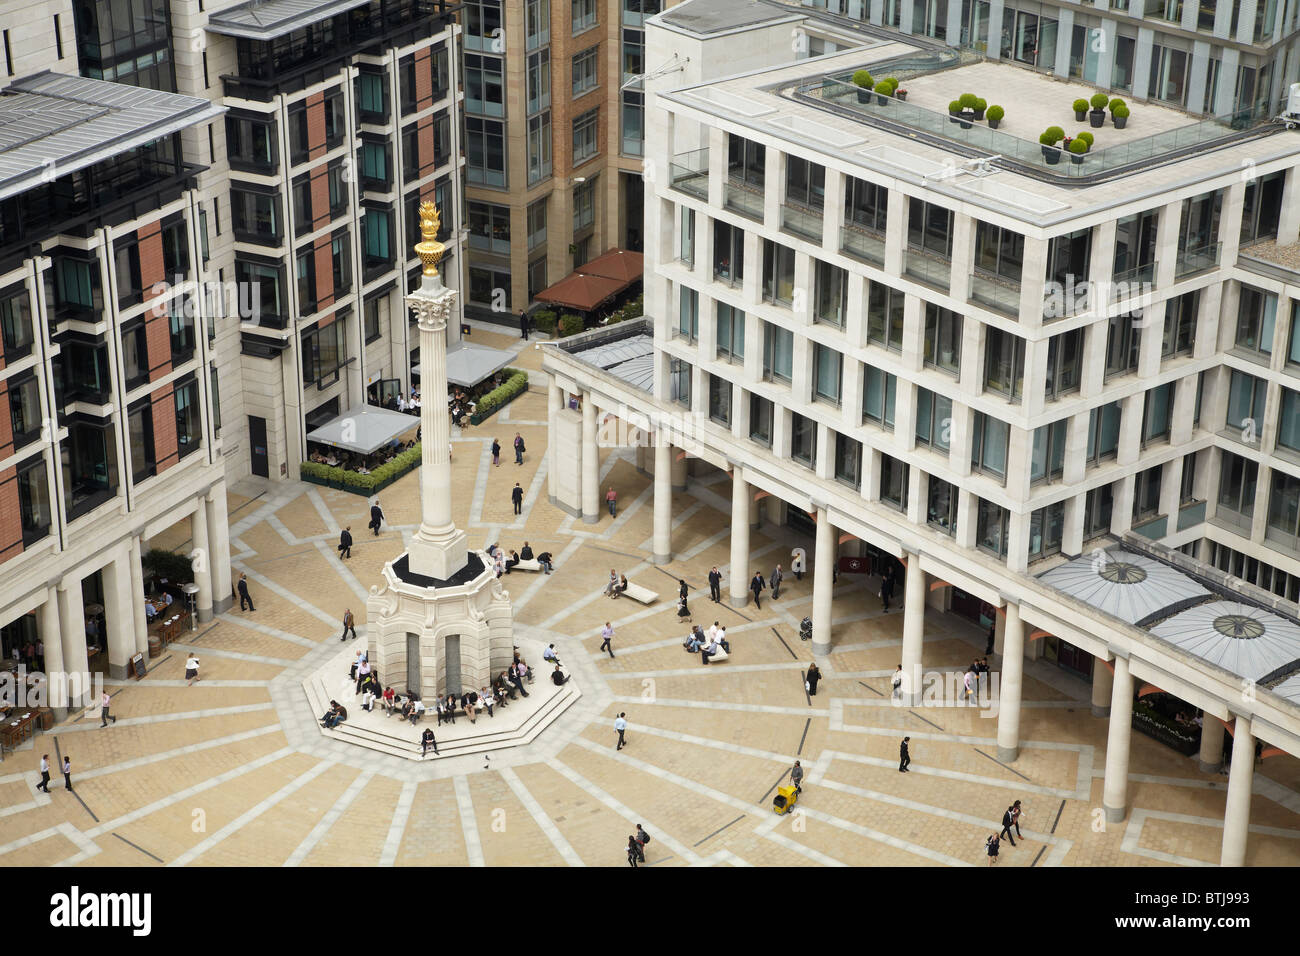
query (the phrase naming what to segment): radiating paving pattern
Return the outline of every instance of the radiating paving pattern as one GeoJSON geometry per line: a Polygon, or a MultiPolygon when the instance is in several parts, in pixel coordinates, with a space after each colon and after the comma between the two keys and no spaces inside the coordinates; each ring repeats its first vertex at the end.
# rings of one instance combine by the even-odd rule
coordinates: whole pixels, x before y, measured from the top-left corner
{"type": "MultiPolygon", "coordinates": [[[[555,575],[511,574],[505,581],[526,639],[555,644],[584,695],[529,747],[418,763],[321,737],[301,687],[305,675],[340,652],[341,614],[349,606],[365,638],[365,594],[419,522],[414,475],[379,496],[391,525],[376,538],[365,531],[368,501],[308,485],[241,487],[230,503],[233,562],[248,574],[257,612],[229,611],[153,662],[146,680],[111,684],[117,723],[102,731],[92,710],[0,764],[0,862],[11,865],[626,865],[625,842],[639,821],[652,835],[648,865],[985,865],[984,843],[1013,799],[1024,802],[1023,843],[1002,849],[1000,866],[1213,864],[1219,860],[1226,781],[1153,740],[1134,735],[1128,821],[1107,827],[1100,812],[1107,722],[1091,717],[1086,686],[1043,661],[1026,666],[1021,757],[1011,765],[997,761],[996,716],[979,706],[893,707],[889,683],[901,646],[902,614],[881,612],[873,581],[842,574],[836,591],[834,651],[820,663],[824,678],[813,698],[803,689],[810,645],[798,640],[798,621],[811,610],[811,580],[787,576],[781,600],[739,611],[708,602],[706,572],[729,561],[730,488],[722,475],[695,480],[674,504],[674,564],[651,565],[651,478],[638,473],[630,455],[606,452],[600,483],[619,489],[620,514],[588,526],[545,504],[546,390],[538,380],[530,392],[484,425],[457,435],[453,465],[458,519],[476,547],[495,541],[556,554],[555,575]],[[683,650],[672,598],[681,577],[692,587],[696,622],[725,622],[734,653],[727,662],[706,667],[683,650]],[[40,752],[74,758],[76,794],[35,792],[40,752]],[[600,595],[611,565],[662,596],[649,607],[600,595]],[[797,758],[807,770],[797,812],[778,818],[770,801],[797,758]],[[517,430],[530,448],[525,465],[490,465],[492,438],[507,446],[517,430]],[[203,658],[204,680],[187,688],[182,664],[192,648],[203,658]],[[341,561],[332,546],[347,523],[354,527],[353,559],[341,561]],[[897,773],[899,738],[911,736],[912,773],[897,773]],[[516,480],[527,489],[526,514],[516,518],[508,495],[516,480]],[[628,713],[627,748],[616,753],[613,718],[628,713]],[[614,658],[598,651],[604,621],[615,625],[614,658]]],[[[1268,758],[1257,771],[1248,862],[1300,865],[1300,764],[1286,755],[1268,758]]],[[[984,647],[984,633],[951,616],[930,612],[926,622],[925,667],[957,673],[984,647]]],[[[752,565],[769,570],[799,542],[767,525],[752,533],[752,565]]],[[[511,363],[536,370],[540,355],[529,348],[511,363]]],[[[509,338],[476,329],[489,346],[517,347],[509,338]]]]}

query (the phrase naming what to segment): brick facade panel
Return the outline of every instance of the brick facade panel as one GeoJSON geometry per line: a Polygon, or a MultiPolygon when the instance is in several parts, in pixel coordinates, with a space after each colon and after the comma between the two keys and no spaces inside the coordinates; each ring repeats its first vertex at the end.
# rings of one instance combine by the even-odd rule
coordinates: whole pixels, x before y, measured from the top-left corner
{"type": "Polygon", "coordinates": [[[431,48],[425,47],[414,53],[414,61],[417,110],[423,110],[433,105],[433,78],[431,48]]]}
{"type": "Polygon", "coordinates": [[[434,125],[432,117],[427,117],[420,121],[417,130],[419,176],[422,178],[433,173],[435,168],[435,148],[434,125]]]}
{"type": "Polygon", "coordinates": [[[317,240],[315,247],[315,280],[317,308],[323,309],[333,304],[334,300],[334,294],[333,273],[330,236],[323,236],[317,240]]]}
{"type": "Polygon", "coordinates": [[[307,122],[309,157],[314,160],[326,152],[326,134],[324,98],[323,94],[317,94],[307,99],[306,116],[307,122]]]}
{"type": "Polygon", "coordinates": [[[0,473],[0,565],[22,553],[23,549],[20,507],[16,474],[18,469],[12,467],[0,473]]]}
{"type": "Polygon", "coordinates": [[[324,228],[330,220],[330,209],[328,179],[328,169],[325,165],[311,171],[310,190],[313,220],[312,226],[313,230],[324,228]]]}
{"type": "Polygon", "coordinates": [[[176,415],[172,384],[168,383],[151,394],[154,442],[154,451],[157,473],[161,473],[179,461],[176,427],[176,415]]]}
{"type": "Polygon", "coordinates": [[[0,382],[0,459],[8,457],[14,450],[13,445],[12,424],[10,404],[7,382],[0,382]]]}

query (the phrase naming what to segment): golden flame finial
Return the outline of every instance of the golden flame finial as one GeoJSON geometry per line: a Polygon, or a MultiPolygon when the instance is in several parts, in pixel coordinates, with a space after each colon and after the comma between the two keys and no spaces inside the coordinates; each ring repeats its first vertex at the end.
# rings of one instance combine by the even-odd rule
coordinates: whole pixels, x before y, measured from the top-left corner
{"type": "Polygon", "coordinates": [[[436,240],[440,225],[440,215],[433,201],[425,201],[420,204],[418,209],[422,239],[413,249],[424,265],[423,276],[438,276],[438,265],[445,249],[444,245],[436,240]]]}

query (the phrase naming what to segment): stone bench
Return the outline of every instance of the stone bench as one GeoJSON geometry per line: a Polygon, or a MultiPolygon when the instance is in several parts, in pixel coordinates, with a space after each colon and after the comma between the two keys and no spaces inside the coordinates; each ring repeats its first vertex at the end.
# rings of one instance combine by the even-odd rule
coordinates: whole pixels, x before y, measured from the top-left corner
{"type": "Polygon", "coordinates": [[[522,559],[509,570],[516,571],[541,572],[543,568],[540,562],[535,559],[522,559]]]}
{"type": "MultiPolygon", "coordinates": [[[[622,591],[621,595],[632,599],[647,605],[652,603],[658,599],[658,594],[648,588],[639,585],[629,581],[626,590],[622,591]]],[[[619,597],[621,593],[616,591],[612,596],[619,597]]]]}
{"type": "Polygon", "coordinates": [[[719,645],[716,653],[707,659],[708,664],[717,663],[726,660],[730,655],[719,645]]]}

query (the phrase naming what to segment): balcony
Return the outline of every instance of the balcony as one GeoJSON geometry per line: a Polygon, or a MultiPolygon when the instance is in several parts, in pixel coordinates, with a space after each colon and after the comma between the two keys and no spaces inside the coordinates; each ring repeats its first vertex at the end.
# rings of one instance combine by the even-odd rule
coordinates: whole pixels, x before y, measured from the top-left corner
{"type": "Polygon", "coordinates": [[[1144,518],[1133,524],[1132,531],[1153,540],[1159,540],[1167,535],[1168,516],[1161,514],[1144,518]]]}
{"type": "Polygon", "coordinates": [[[886,241],[884,234],[857,224],[845,224],[841,230],[840,250],[845,254],[866,262],[879,266],[884,266],[886,241]]]}
{"type": "Polygon", "coordinates": [[[1209,522],[1213,524],[1234,532],[1246,538],[1250,537],[1253,517],[1252,513],[1242,513],[1228,509],[1222,502],[1209,522]]]}
{"type": "Polygon", "coordinates": [[[950,285],[951,261],[915,247],[910,247],[904,252],[903,265],[903,275],[943,292],[949,291],[950,285]]]}
{"type": "Polygon", "coordinates": [[[1019,317],[1021,282],[980,270],[976,270],[971,274],[970,300],[993,309],[1011,317],[1019,317]]]}
{"type": "Polygon", "coordinates": [[[1155,263],[1146,263],[1115,271],[1112,278],[1111,293],[1112,300],[1122,299],[1127,297],[1146,293],[1155,288],[1155,263]]]}
{"type": "Polygon", "coordinates": [[[790,202],[784,202],[781,207],[781,230],[821,245],[824,223],[824,210],[790,202]]]}
{"type": "Polygon", "coordinates": [[[735,178],[729,178],[724,186],[724,208],[739,213],[761,223],[764,219],[764,189],[735,178]]]}
{"type": "Polygon", "coordinates": [[[1206,501],[1191,501],[1180,505],[1177,521],[1177,531],[1182,531],[1205,522],[1206,510],[1206,501]]]}
{"type": "Polygon", "coordinates": [[[675,155],[669,165],[670,187],[708,202],[709,151],[706,147],[675,155]]]}
{"type": "Polygon", "coordinates": [[[1219,266],[1222,242],[1215,242],[1179,251],[1177,255],[1175,270],[1175,279],[1182,279],[1200,273],[1212,270],[1219,266]]]}

